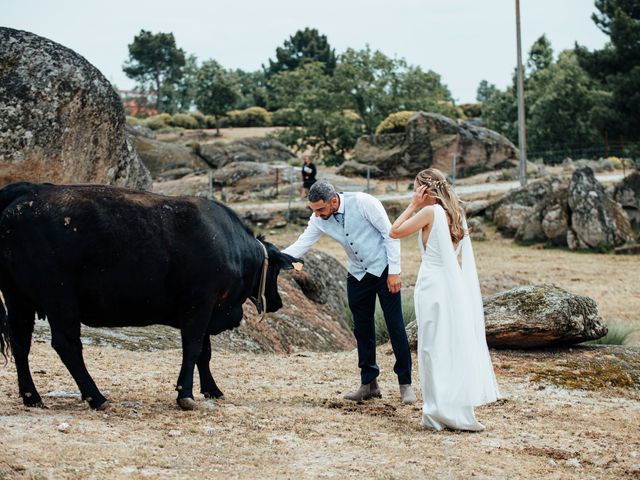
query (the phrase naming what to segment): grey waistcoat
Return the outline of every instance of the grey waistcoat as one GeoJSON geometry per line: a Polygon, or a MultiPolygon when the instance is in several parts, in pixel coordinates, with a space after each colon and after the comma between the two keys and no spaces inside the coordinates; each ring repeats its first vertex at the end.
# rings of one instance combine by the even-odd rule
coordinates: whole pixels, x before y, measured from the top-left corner
{"type": "Polygon", "coordinates": [[[342,245],[348,257],[348,272],[360,281],[367,272],[379,277],[388,265],[387,253],[382,234],[361,214],[357,205],[356,193],[344,193],[344,229],[333,216],[324,222],[325,232],[342,245]]]}

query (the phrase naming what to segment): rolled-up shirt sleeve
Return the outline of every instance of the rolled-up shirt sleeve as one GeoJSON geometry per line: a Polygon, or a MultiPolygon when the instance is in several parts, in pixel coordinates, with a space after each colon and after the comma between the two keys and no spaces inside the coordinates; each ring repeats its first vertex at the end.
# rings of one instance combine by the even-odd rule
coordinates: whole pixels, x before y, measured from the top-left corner
{"type": "Polygon", "coordinates": [[[357,197],[361,214],[380,232],[383,237],[383,241],[387,254],[387,258],[389,267],[388,274],[399,274],[401,271],[401,251],[400,240],[391,238],[389,235],[391,225],[386,212],[381,202],[371,195],[363,194],[357,197]]]}
{"type": "Polygon", "coordinates": [[[324,232],[319,227],[314,220],[314,217],[311,217],[305,230],[293,244],[281,251],[296,258],[300,258],[303,255],[317,242],[324,232]]]}

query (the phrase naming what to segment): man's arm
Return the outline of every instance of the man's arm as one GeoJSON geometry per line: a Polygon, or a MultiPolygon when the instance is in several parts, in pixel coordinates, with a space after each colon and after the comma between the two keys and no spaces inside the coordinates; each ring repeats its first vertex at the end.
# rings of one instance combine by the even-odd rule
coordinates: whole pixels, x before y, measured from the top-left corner
{"type": "Polygon", "coordinates": [[[309,220],[308,224],[305,230],[293,244],[281,251],[296,258],[299,258],[307,252],[318,240],[323,235],[323,231],[317,225],[314,217],[312,216],[309,220]]]}
{"type": "Polygon", "coordinates": [[[397,275],[401,273],[400,252],[400,241],[390,237],[389,232],[391,225],[386,212],[380,201],[371,195],[366,194],[358,195],[358,198],[360,210],[363,216],[381,233],[387,254],[390,275],[397,275]]]}

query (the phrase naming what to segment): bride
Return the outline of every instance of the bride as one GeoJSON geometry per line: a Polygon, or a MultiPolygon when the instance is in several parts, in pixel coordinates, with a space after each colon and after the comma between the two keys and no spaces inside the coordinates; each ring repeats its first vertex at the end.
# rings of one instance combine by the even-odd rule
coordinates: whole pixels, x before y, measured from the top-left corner
{"type": "Polygon", "coordinates": [[[415,287],[414,299],[418,331],[418,359],[423,402],[422,426],[438,430],[445,428],[461,430],[482,431],[485,427],[475,419],[474,407],[495,401],[499,393],[486,342],[483,307],[474,257],[463,209],[457,196],[440,170],[429,168],[417,174],[415,181],[415,193],[409,205],[393,224],[389,235],[394,238],[403,238],[417,231],[422,260],[415,287]]]}

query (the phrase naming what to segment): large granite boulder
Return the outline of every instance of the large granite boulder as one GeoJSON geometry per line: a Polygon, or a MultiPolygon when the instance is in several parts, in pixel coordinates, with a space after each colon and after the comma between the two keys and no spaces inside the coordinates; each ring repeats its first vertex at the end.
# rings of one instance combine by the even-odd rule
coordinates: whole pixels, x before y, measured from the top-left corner
{"type": "Polygon", "coordinates": [[[487,341],[490,346],[505,348],[526,348],[573,344],[596,339],[606,335],[607,328],[603,320],[599,317],[596,302],[590,298],[573,294],[552,285],[529,285],[502,292],[483,298],[487,341]]]}
{"type": "Polygon", "coordinates": [[[568,204],[571,214],[571,224],[567,236],[567,243],[571,249],[592,249],[609,250],[634,240],[634,237],[628,217],[622,207],[607,195],[589,167],[585,167],[574,171],[569,189],[568,204]]]}
{"type": "Polygon", "coordinates": [[[560,245],[566,244],[566,214],[562,213],[566,211],[566,199],[569,185],[569,181],[556,177],[551,177],[529,183],[523,187],[507,193],[484,209],[485,216],[496,224],[497,229],[502,233],[509,236],[514,236],[521,241],[543,241],[547,239],[545,228],[551,232],[560,245]],[[565,234],[564,238],[558,238],[557,230],[562,230],[561,219],[565,220],[565,234]]]}
{"type": "MultiPolygon", "coordinates": [[[[599,317],[596,302],[587,297],[572,294],[553,285],[526,285],[497,293],[483,298],[487,344],[491,347],[520,349],[537,348],[564,345],[570,345],[600,338],[608,333],[604,321],[599,317]]],[[[415,349],[417,342],[417,326],[413,322],[406,327],[411,346],[415,349]]]]}
{"type": "Polygon", "coordinates": [[[93,66],[77,53],[45,38],[23,31],[0,27],[0,184],[21,180],[67,183],[99,183],[147,189],[151,186],[151,176],[125,135],[125,116],[120,98],[106,78],[93,66]]]}
{"type": "Polygon", "coordinates": [[[448,173],[452,171],[453,154],[456,156],[456,171],[458,176],[462,176],[515,165],[518,154],[516,147],[505,137],[493,131],[464,122],[459,122],[438,114],[422,112],[418,112],[411,117],[406,126],[405,133],[387,134],[360,137],[356,144],[353,157],[356,162],[377,167],[388,177],[407,176],[411,177],[424,168],[432,166],[448,173]]]}
{"type": "Polygon", "coordinates": [[[620,204],[627,214],[630,220],[632,228],[637,232],[640,232],[640,172],[637,170],[626,176],[619,184],[615,185],[613,196],[614,200],[620,204]]]}
{"type": "Polygon", "coordinates": [[[262,137],[251,137],[227,143],[221,142],[216,142],[208,144],[199,144],[197,153],[211,168],[219,168],[233,162],[281,163],[287,163],[291,160],[296,158],[294,154],[282,143],[274,139],[262,137]]]}

